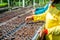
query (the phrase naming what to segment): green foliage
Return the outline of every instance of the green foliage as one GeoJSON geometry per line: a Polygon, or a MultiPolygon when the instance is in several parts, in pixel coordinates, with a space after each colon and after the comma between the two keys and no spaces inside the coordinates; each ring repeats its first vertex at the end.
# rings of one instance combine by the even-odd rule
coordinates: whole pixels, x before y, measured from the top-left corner
{"type": "Polygon", "coordinates": [[[6,0],[1,0],[4,2],[9,2],[6,0]]]}
{"type": "Polygon", "coordinates": [[[49,4],[49,0],[40,0],[39,2],[41,6],[43,6],[47,4],[48,2],[49,4]]]}
{"type": "MultiPolygon", "coordinates": [[[[15,2],[15,5],[18,6],[19,6],[19,2],[15,2]]],[[[20,6],[22,6],[22,2],[20,2],[20,6]]]]}
{"type": "Polygon", "coordinates": [[[2,3],[1,2],[0,7],[4,7],[8,5],[7,3],[2,3]]]}
{"type": "Polygon", "coordinates": [[[60,10],[60,3],[56,4],[55,5],[58,10],[60,10]]]}
{"type": "MultiPolygon", "coordinates": [[[[35,3],[38,4],[36,5],[37,6],[37,5],[41,7],[42,6],[46,5],[49,2],[49,0],[35,0],[35,3]],[[39,4],[40,4],[40,5],[39,4]]],[[[10,0],[9,4],[10,3],[10,6],[19,6],[19,0],[10,0]]],[[[33,0],[25,0],[25,4],[26,6],[32,5],[33,4],[33,0]]],[[[7,0],[2,0],[3,1],[3,4],[0,4],[0,6],[5,6],[5,5],[8,5],[6,3],[8,3],[8,1],[7,0]],[[5,3],[5,4],[4,4],[5,3]]],[[[22,6],[22,0],[20,0],[20,6],[22,6]]]]}

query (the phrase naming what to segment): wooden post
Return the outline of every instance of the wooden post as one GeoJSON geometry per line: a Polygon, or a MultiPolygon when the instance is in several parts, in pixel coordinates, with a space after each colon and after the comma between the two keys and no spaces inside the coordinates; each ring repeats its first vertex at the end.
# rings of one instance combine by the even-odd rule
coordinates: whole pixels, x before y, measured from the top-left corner
{"type": "Polygon", "coordinates": [[[2,2],[2,0],[1,0],[1,4],[2,2]]]}
{"type": "Polygon", "coordinates": [[[23,7],[25,7],[25,0],[23,0],[23,7]]]}
{"type": "Polygon", "coordinates": [[[35,6],[35,0],[33,1],[33,5],[35,6]]]}
{"type": "Polygon", "coordinates": [[[6,0],[8,1],[8,7],[11,12],[10,4],[10,0],[6,0]]]}
{"type": "Polygon", "coordinates": [[[40,4],[40,0],[39,1],[39,6],[40,4]]]}
{"type": "Polygon", "coordinates": [[[8,9],[10,7],[10,3],[9,2],[11,1],[7,0],[8,2],[8,9]]]}
{"type": "Polygon", "coordinates": [[[35,9],[35,0],[33,0],[33,6],[35,9]]]}
{"type": "Polygon", "coordinates": [[[19,1],[19,8],[20,6],[20,0],[19,1]]]}

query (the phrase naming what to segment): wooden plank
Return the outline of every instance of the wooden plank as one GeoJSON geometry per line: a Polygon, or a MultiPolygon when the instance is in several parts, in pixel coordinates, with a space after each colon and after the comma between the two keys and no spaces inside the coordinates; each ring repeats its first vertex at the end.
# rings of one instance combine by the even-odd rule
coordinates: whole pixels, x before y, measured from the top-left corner
{"type": "Polygon", "coordinates": [[[0,11],[8,9],[8,7],[3,7],[5,8],[0,8],[0,11]]]}

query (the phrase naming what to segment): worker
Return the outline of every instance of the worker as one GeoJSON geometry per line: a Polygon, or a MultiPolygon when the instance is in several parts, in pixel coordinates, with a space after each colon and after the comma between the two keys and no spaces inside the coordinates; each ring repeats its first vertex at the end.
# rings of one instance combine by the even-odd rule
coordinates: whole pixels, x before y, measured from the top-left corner
{"type": "MultiPolygon", "coordinates": [[[[26,17],[26,19],[24,20],[29,21],[34,21],[35,22],[40,21],[42,21],[40,20],[45,21],[44,29],[41,31],[40,31],[39,35],[40,33],[40,37],[42,37],[45,35],[46,40],[60,40],[60,0],[51,0],[52,2],[51,6],[47,8],[49,9],[46,10],[42,13],[41,14],[33,15],[26,17]],[[43,36],[43,34],[44,34],[44,35],[43,36]]],[[[42,38],[42,39],[43,39],[44,38],[42,38]]]]}

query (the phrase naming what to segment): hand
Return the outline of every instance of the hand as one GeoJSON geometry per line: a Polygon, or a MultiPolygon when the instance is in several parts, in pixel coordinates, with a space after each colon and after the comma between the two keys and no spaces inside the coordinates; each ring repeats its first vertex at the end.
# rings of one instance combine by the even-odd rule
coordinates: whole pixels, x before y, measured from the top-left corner
{"type": "Polygon", "coordinates": [[[33,16],[27,16],[25,20],[27,22],[32,21],[33,20],[33,16]]]}
{"type": "Polygon", "coordinates": [[[48,33],[48,30],[46,29],[44,29],[39,32],[39,33],[41,40],[43,40],[45,35],[49,34],[48,33]]]}
{"type": "Polygon", "coordinates": [[[42,29],[39,33],[39,35],[41,39],[39,40],[43,40],[44,38],[45,33],[44,32],[42,29]]]}

